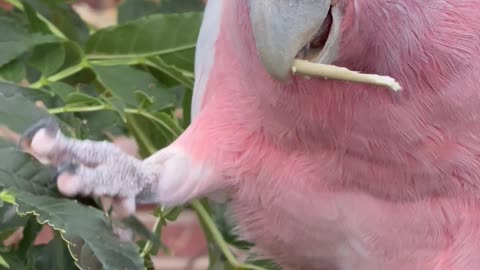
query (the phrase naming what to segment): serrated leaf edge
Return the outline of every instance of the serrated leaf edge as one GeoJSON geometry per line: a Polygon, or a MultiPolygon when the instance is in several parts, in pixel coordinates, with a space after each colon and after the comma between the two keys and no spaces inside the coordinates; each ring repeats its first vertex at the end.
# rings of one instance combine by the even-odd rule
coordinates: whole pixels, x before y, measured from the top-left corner
{"type": "MultiPolygon", "coordinates": [[[[0,197],[0,200],[5,201],[3,202],[11,203],[15,208],[17,215],[24,217],[30,215],[31,215],[35,216],[38,223],[42,225],[46,224],[51,228],[56,231],[59,232],[62,239],[66,244],[67,242],[67,248],[70,254],[70,255],[74,260],[75,265],[81,270],[88,270],[83,268],[77,263],[80,260],[73,253],[71,249],[72,245],[74,248],[75,244],[66,239],[67,238],[63,235],[67,232],[66,231],[56,227],[56,226],[51,223],[50,223],[48,219],[43,220],[42,222],[40,215],[35,210],[23,212],[22,213],[19,209],[19,205],[15,200],[12,204],[11,202],[0,197]]],[[[7,194],[15,198],[15,193],[11,191],[10,192],[9,189],[2,191],[2,194],[7,194]]]]}

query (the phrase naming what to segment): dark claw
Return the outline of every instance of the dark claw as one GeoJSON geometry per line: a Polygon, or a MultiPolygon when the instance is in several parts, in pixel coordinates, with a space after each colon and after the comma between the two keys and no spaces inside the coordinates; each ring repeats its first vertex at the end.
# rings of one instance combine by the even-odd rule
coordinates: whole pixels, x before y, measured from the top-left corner
{"type": "Polygon", "coordinates": [[[138,194],[137,195],[135,199],[137,204],[141,205],[145,205],[156,204],[154,203],[158,200],[157,195],[153,190],[155,189],[150,185],[148,185],[138,194]]]}
{"type": "Polygon", "coordinates": [[[29,146],[31,141],[36,133],[40,130],[40,129],[45,128],[48,134],[52,136],[52,137],[55,136],[59,129],[59,125],[53,117],[49,117],[41,120],[36,123],[26,130],[21,137],[18,143],[18,147],[20,148],[24,148],[24,146],[29,146]]]}
{"type": "Polygon", "coordinates": [[[56,179],[59,175],[66,172],[73,175],[74,174],[76,173],[79,167],[79,165],[77,164],[69,163],[65,163],[58,166],[57,171],[56,179]]]}

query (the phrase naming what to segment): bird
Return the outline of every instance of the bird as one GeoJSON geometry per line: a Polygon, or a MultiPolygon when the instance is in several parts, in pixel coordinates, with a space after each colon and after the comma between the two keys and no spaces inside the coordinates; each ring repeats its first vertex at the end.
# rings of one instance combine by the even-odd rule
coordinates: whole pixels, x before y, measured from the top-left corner
{"type": "Polygon", "coordinates": [[[134,211],[136,202],[143,200],[170,207],[219,192],[227,194],[229,211],[240,237],[255,244],[256,252],[275,261],[285,269],[332,270],[405,270],[480,270],[480,44],[480,0],[208,0],[196,47],[194,88],[191,125],[174,142],[144,160],[137,160],[121,152],[110,143],[72,139],[63,135],[52,120],[39,122],[24,133],[24,137],[39,160],[63,167],[58,179],[58,188],[64,195],[118,196],[130,211],[134,211]],[[291,71],[295,59],[343,67],[361,72],[392,76],[400,82],[403,90],[396,92],[374,86],[320,78],[306,78],[291,71]]]}

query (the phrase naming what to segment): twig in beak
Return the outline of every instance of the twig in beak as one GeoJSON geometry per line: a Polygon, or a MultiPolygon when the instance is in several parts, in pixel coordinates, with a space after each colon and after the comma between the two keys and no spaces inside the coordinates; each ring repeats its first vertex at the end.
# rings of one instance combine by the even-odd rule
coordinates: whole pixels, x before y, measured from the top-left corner
{"type": "Polygon", "coordinates": [[[386,87],[394,91],[399,91],[402,89],[399,83],[395,79],[388,76],[384,76],[373,74],[364,74],[341,67],[330,65],[320,64],[314,63],[304,60],[299,59],[295,59],[292,68],[292,72],[295,74],[300,74],[304,75],[308,77],[317,77],[334,80],[347,81],[357,83],[368,84],[378,86],[386,87]]]}

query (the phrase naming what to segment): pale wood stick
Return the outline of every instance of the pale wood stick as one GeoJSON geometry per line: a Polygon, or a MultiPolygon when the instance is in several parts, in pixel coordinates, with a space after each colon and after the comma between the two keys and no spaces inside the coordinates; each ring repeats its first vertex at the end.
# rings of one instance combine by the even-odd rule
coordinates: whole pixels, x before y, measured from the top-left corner
{"type": "Polygon", "coordinates": [[[304,60],[299,59],[295,59],[291,69],[294,74],[299,74],[304,75],[310,77],[317,77],[327,79],[344,81],[367,84],[378,86],[386,87],[394,91],[398,91],[402,89],[399,83],[395,79],[388,76],[384,76],[373,74],[364,74],[354,71],[348,69],[343,67],[314,63],[304,60]]]}

